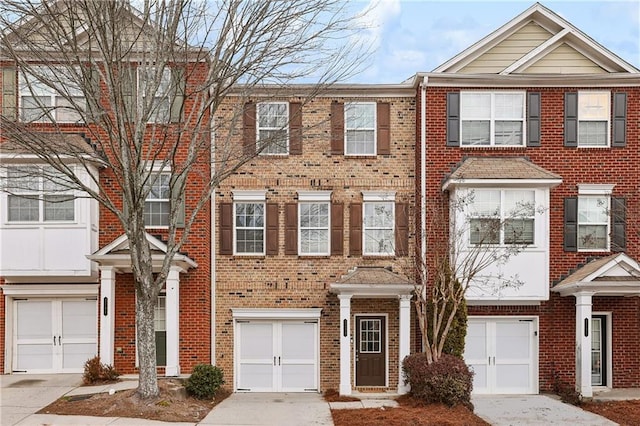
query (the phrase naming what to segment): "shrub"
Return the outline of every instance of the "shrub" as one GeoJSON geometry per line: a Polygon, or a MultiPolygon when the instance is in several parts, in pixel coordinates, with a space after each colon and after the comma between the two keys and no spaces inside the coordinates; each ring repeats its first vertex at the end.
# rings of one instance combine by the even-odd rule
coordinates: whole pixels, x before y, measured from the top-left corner
{"type": "Polygon", "coordinates": [[[470,400],[473,383],[472,382],[473,374],[463,360],[453,355],[443,354],[439,360],[431,364],[427,364],[427,359],[425,353],[416,353],[406,357],[403,362],[403,368],[406,377],[405,382],[411,386],[411,394],[416,398],[428,403],[441,403],[451,406],[461,404],[473,410],[470,400]]]}
{"type": "Polygon", "coordinates": [[[83,381],[84,384],[89,385],[99,382],[106,382],[115,381],[121,375],[110,365],[102,364],[98,355],[85,362],[84,366],[83,381]]]}
{"type": "Polygon", "coordinates": [[[185,382],[185,388],[189,394],[199,399],[208,399],[213,398],[216,393],[225,382],[224,382],[222,370],[215,366],[207,364],[199,364],[194,367],[190,377],[185,382]]]}

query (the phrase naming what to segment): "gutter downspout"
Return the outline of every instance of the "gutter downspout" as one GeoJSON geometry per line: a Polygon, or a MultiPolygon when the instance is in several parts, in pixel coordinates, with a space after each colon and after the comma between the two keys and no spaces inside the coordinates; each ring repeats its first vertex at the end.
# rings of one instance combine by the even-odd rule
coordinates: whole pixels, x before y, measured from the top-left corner
{"type": "Polygon", "coordinates": [[[421,114],[420,139],[421,170],[420,171],[420,187],[421,195],[420,199],[421,219],[421,233],[420,237],[421,251],[420,250],[421,257],[420,261],[424,263],[422,270],[422,284],[426,283],[427,274],[426,267],[426,253],[427,249],[426,232],[426,90],[428,83],[428,76],[424,76],[423,81],[420,85],[421,97],[421,104],[420,108],[421,114]]]}
{"type": "MultiPolygon", "coordinates": [[[[211,261],[210,284],[211,294],[210,298],[211,302],[211,328],[210,332],[211,346],[211,365],[216,365],[216,242],[216,199],[216,191],[213,190],[210,197],[211,209],[210,250],[211,261]]],[[[216,172],[214,168],[215,166],[215,130],[214,115],[210,112],[210,133],[211,167],[211,179],[216,172]]]]}

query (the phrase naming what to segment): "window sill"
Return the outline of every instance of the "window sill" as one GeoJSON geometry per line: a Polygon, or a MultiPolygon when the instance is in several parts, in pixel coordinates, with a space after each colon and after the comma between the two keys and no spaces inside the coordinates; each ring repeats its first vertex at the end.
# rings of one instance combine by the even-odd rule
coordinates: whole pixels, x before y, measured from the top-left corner
{"type": "Polygon", "coordinates": [[[374,159],[378,157],[378,155],[376,154],[344,154],[344,158],[355,159],[374,159]]]}
{"type": "Polygon", "coordinates": [[[460,145],[459,148],[464,149],[478,150],[482,149],[499,150],[509,150],[520,149],[524,150],[529,147],[525,145],[460,145]]]}

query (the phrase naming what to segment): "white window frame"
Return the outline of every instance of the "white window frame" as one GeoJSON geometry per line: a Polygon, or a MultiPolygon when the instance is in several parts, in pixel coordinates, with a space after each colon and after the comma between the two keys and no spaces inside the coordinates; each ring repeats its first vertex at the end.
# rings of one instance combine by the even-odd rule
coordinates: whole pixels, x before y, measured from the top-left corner
{"type": "MultiPolygon", "coordinates": [[[[169,219],[171,212],[171,198],[149,198],[152,194],[150,191],[145,200],[145,204],[143,213],[143,217],[145,217],[145,228],[150,229],[168,229],[169,225],[169,219]],[[146,218],[147,214],[152,215],[152,213],[147,213],[147,203],[154,203],[158,204],[162,203],[166,203],[169,209],[167,215],[167,225],[151,225],[147,224],[146,218]]],[[[154,178],[153,175],[168,175],[169,179],[168,186],[169,194],[170,192],[171,171],[167,168],[162,169],[154,168],[150,173],[149,180],[154,180],[153,184],[155,184],[162,181],[160,176],[154,178]]]]}
{"type": "MultiPolygon", "coordinates": [[[[64,78],[64,73],[67,67],[62,66],[58,67],[60,70],[56,72],[56,66],[42,66],[34,65],[27,68],[33,72],[31,73],[23,69],[19,71],[18,97],[20,116],[20,122],[45,123],[85,123],[80,115],[75,120],[61,119],[66,101],[65,96],[62,94],[66,92],[74,98],[76,98],[75,102],[80,105],[84,103],[86,108],[86,100],[83,91],[69,80],[64,78]],[[31,120],[27,120],[25,116],[25,103],[24,98],[48,98],[48,104],[43,106],[38,118],[31,120]],[[52,84],[58,80],[66,80],[59,83],[64,85],[64,89],[57,90],[44,83],[39,83],[37,76],[49,76],[47,78],[52,84]]],[[[65,109],[71,114],[77,114],[75,109],[65,109]]],[[[34,102],[34,109],[39,107],[39,102],[34,102]]]]}
{"type": "Polygon", "coordinates": [[[522,147],[526,146],[526,92],[516,91],[462,91],[460,94],[460,147],[522,147]],[[473,121],[486,121],[489,120],[489,144],[482,144],[466,143],[463,139],[463,126],[464,122],[473,121]],[[518,95],[522,97],[522,117],[500,117],[499,120],[496,116],[496,95],[518,95]],[[496,144],[496,121],[521,122],[521,144],[496,144]],[[474,96],[475,95],[490,95],[489,117],[469,116],[463,116],[463,106],[466,97],[474,96]]]}
{"type": "MultiPolygon", "coordinates": [[[[289,155],[290,143],[289,136],[289,117],[290,113],[289,108],[289,102],[262,102],[257,104],[256,109],[256,147],[260,155],[269,156],[278,156],[289,155]],[[260,110],[261,106],[279,106],[284,105],[286,109],[285,116],[285,120],[282,125],[273,127],[269,126],[260,126],[260,110]],[[269,150],[261,149],[260,143],[261,139],[261,131],[268,131],[272,132],[277,131],[284,131],[286,134],[286,146],[283,152],[270,152],[269,150]]],[[[273,143],[269,148],[274,147],[273,143]]]]}
{"type": "MultiPolygon", "coordinates": [[[[49,180],[44,177],[44,170],[48,169],[47,173],[52,175],[57,173],[51,167],[35,165],[20,165],[6,167],[7,188],[6,201],[6,223],[11,225],[30,224],[54,224],[59,223],[63,224],[76,223],[78,211],[76,202],[75,191],[68,189],[56,189],[57,184],[49,180]],[[37,203],[38,212],[38,216],[37,220],[10,220],[10,198],[12,197],[33,200],[34,204],[37,203]],[[69,202],[74,218],[59,220],[60,219],[46,220],[47,206],[48,202],[46,197],[69,197],[70,199],[61,202],[69,202]],[[16,188],[12,191],[10,181],[11,180],[10,173],[14,171],[24,170],[28,174],[27,178],[33,178],[34,188],[16,188]],[[28,172],[26,169],[32,169],[28,172]]],[[[64,175],[60,174],[60,179],[65,179],[64,175]]],[[[54,205],[60,202],[51,202],[54,205]]]]}
{"type": "Polygon", "coordinates": [[[538,218],[536,216],[535,207],[537,202],[535,189],[529,188],[477,188],[468,193],[470,195],[485,192],[497,192],[499,196],[499,205],[495,215],[474,215],[473,202],[470,202],[465,210],[467,215],[468,225],[468,234],[466,238],[468,247],[473,247],[479,244],[506,246],[515,244],[529,247],[533,247],[537,245],[538,235],[536,231],[538,218]],[[533,221],[532,230],[532,242],[506,242],[505,224],[511,219],[510,212],[505,210],[507,206],[506,197],[506,193],[511,192],[523,192],[521,191],[531,192],[533,196],[533,203],[530,214],[523,214],[513,217],[514,221],[520,219],[533,221]],[[472,242],[472,221],[477,219],[498,220],[500,224],[497,242],[472,242]]]}
{"type": "Polygon", "coordinates": [[[610,235],[611,229],[611,219],[610,215],[611,207],[611,196],[615,185],[605,184],[578,184],[578,190],[577,233],[577,248],[578,252],[609,252],[611,247],[611,239],[610,235]],[[581,247],[580,226],[605,226],[605,248],[589,248],[581,247]],[[606,216],[606,221],[596,222],[580,221],[581,201],[587,200],[599,199],[603,200],[602,208],[606,216]]]}
{"type": "MultiPolygon", "coordinates": [[[[173,97],[172,92],[174,83],[171,68],[165,67],[162,72],[161,82],[153,96],[153,100],[149,108],[148,122],[153,124],[160,123],[166,123],[170,122],[173,97]],[[166,106],[166,117],[160,115],[164,110],[159,105],[165,102],[169,105],[166,106]]],[[[136,80],[138,97],[137,101],[138,103],[139,111],[145,110],[142,106],[146,104],[146,91],[147,85],[144,79],[143,74],[144,70],[154,74],[156,66],[141,66],[137,68],[137,76],[136,80]]]]}
{"type": "Polygon", "coordinates": [[[266,191],[233,191],[233,254],[240,256],[264,256],[266,253],[266,191]],[[237,232],[238,228],[236,224],[236,208],[238,204],[261,204],[263,207],[263,227],[243,227],[240,229],[255,230],[262,230],[262,251],[258,252],[240,252],[237,248],[237,232]]]}
{"type": "Polygon", "coordinates": [[[396,231],[395,226],[395,192],[366,191],[362,191],[363,197],[362,231],[362,247],[364,256],[395,256],[395,235],[396,231]],[[391,219],[392,221],[391,228],[385,227],[367,226],[367,215],[366,213],[367,205],[375,205],[377,204],[383,204],[391,206],[391,219]],[[391,246],[389,251],[371,252],[367,250],[367,238],[368,230],[376,231],[377,230],[386,230],[391,229],[391,246]]]}
{"type": "Polygon", "coordinates": [[[578,106],[577,112],[578,114],[577,121],[578,130],[577,128],[578,148],[608,148],[611,144],[611,91],[578,91],[578,106]],[[598,122],[602,122],[606,121],[606,130],[605,143],[596,145],[592,144],[586,144],[580,140],[580,129],[581,123],[598,122]],[[603,106],[605,109],[605,121],[601,118],[590,118],[585,116],[581,109],[581,99],[589,95],[598,95],[606,97],[607,103],[603,106]]]}
{"type": "Polygon", "coordinates": [[[377,102],[348,102],[344,104],[344,156],[377,156],[377,102]],[[349,127],[349,116],[350,108],[356,107],[363,106],[372,107],[373,111],[373,127],[349,127]],[[365,131],[373,133],[372,146],[371,152],[360,153],[354,152],[350,148],[349,133],[354,131],[365,131]]]}
{"type": "Polygon", "coordinates": [[[298,194],[298,210],[297,214],[298,254],[300,256],[329,256],[331,251],[331,202],[330,204],[331,191],[300,191],[298,194]],[[323,205],[327,205],[327,227],[307,227],[303,228],[301,224],[301,206],[305,204],[312,205],[312,204],[323,205]],[[302,233],[303,229],[316,230],[326,230],[327,235],[326,239],[327,245],[327,250],[324,252],[302,252],[302,233]]]}

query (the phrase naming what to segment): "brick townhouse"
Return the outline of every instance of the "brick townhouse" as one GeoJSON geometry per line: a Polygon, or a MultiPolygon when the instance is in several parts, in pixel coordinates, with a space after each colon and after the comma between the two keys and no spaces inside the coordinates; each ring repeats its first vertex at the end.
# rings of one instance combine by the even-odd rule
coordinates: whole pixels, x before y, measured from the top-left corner
{"type": "MultiPolygon", "coordinates": [[[[503,265],[495,264],[480,275],[490,276],[468,292],[469,315],[465,359],[475,372],[474,393],[534,393],[553,390],[555,385],[574,386],[584,396],[591,396],[594,389],[640,386],[640,290],[638,230],[640,143],[640,76],[637,69],[598,44],[561,17],[537,3],[518,16],[433,71],[416,75],[418,115],[419,160],[425,163],[417,168],[424,207],[417,210],[429,213],[435,205],[472,200],[453,213],[467,225],[461,253],[477,244],[488,221],[504,221],[501,230],[488,237],[491,244],[521,243],[523,250],[503,265]],[[519,204],[532,206],[520,216],[509,217],[519,204]],[[513,278],[512,285],[501,289],[499,277],[513,278]]],[[[442,233],[424,242],[427,254],[448,238],[442,233]]],[[[423,215],[418,224],[430,223],[423,215]]]]}
{"type": "MultiPolygon", "coordinates": [[[[400,84],[337,84],[312,97],[308,85],[266,86],[245,99],[241,87],[224,101],[211,119],[217,124],[215,142],[230,145],[216,151],[214,161],[224,161],[225,148],[256,156],[221,183],[196,222],[192,236],[175,263],[156,310],[158,365],[166,376],[188,373],[195,363],[212,363],[223,369],[227,383],[236,391],[298,392],[337,389],[342,395],[368,391],[406,392],[399,366],[405,355],[420,350],[412,301],[417,265],[447,244],[449,222],[428,233],[432,214],[466,197],[471,200],[463,210],[451,209],[449,219],[466,224],[461,253],[487,238],[498,249],[514,242],[523,249],[505,263],[492,265],[468,294],[469,320],[465,358],[475,372],[474,393],[537,393],[565,383],[589,397],[597,389],[640,386],[640,282],[637,181],[640,174],[640,72],[551,11],[538,3],[439,67],[400,84]],[[482,232],[491,221],[503,223],[499,233],[482,232]],[[512,284],[502,288],[496,277],[513,277],[512,284]],[[509,217],[514,208],[530,206],[516,218],[509,217]],[[242,120],[234,120],[233,111],[243,110],[242,120]]],[[[111,213],[82,197],[55,214],[59,220],[47,221],[44,182],[40,182],[36,216],[10,207],[15,194],[1,193],[0,314],[0,358],[4,373],[81,371],[83,361],[95,353],[124,373],[136,372],[134,297],[127,242],[111,213]],[[52,329],[41,332],[40,324],[46,316],[52,329]],[[65,327],[82,319],[83,329],[65,327]]],[[[2,62],[2,113],[25,119],[19,72],[11,63],[2,62]]],[[[99,135],[88,124],[65,123],[56,143],[86,147],[82,134],[99,135]]],[[[165,251],[163,217],[149,212],[147,239],[159,256],[165,251]]],[[[199,183],[195,174],[186,195],[186,214],[195,201],[199,183]]],[[[3,161],[23,164],[29,156],[3,153],[3,161]]],[[[103,182],[114,178],[112,170],[96,167],[103,182]]],[[[149,199],[157,207],[167,200],[149,199]]],[[[49,123],[34,124],[45,132],[49,123]]]]}

